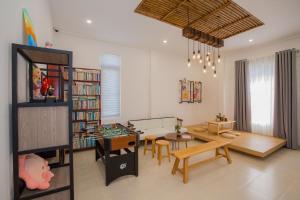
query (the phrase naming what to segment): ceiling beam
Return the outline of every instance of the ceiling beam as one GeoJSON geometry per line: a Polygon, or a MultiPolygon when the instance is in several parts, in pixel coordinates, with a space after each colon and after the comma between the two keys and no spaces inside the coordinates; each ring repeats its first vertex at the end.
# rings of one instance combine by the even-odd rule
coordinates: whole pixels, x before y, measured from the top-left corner
{"type": "Polygon", "coordinates": [[[213,34],[213,33],[221,30],[231,26],[235,24],[240,22],[241,21],[245,20],[252,17],[253,16],[248,15],[246,16],[245,16],[230,23],[224,25],[208,32],[208,34],[213,34]]]}
{"type": "Polygon", "coordinates": [[[177,6],[165,15],[161,17],[161,20],[164,20],[165,19],[172,14],[182,5],[189,0],[184,0],[182,1],[178,4],[177,5],[177,6]]]}
{"type": "Polygon", "coordinates": [[[198,18],[189,23],[189,26],[191,26],[200,21],[202,21],[206,19],[207,18],[208,18],[221,10],[222,10],[230,5],[231,5],[232,1],[233,0],[228,0],[228,1],[215,9],[209,13],[201,16],[201,17],[198,18]]]}

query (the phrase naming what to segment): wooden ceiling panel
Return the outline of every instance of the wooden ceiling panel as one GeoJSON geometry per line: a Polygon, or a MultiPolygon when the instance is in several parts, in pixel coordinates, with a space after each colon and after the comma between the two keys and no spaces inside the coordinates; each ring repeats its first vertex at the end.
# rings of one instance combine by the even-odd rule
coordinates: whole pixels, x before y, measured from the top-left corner
{"type": "Polygon", "coordinates": [[[224,39],[260,26],[264,23],[247,11],[231,0],[156,0],[142,0],[138,7],[136,8],[135,12],[154,18],[163,22],[168,23],[183,29],[188,26],[195,29],[219,38],[224,39]],[[187,14],[187,9],[189,12],[190,20],[188,25],[187,14]]]}

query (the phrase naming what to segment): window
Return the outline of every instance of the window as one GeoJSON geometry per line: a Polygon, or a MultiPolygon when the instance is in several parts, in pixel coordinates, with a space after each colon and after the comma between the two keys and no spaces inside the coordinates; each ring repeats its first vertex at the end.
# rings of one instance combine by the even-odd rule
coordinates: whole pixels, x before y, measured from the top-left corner
{"type": "Polygon", "coordinates": [[[273,135],[273,124],[274,102],[274,87],[275,65],[275,59],[274,55],[269,57],[261,58],[253,60],[250,60],[249,65],[249,82],[250,90],[251,112],[251,127],[252,131],[256,133],[260,133],[266,135],[273,135]]]}
{"type": "Polygon", "coordinates": [[[113,55],[104,55],[101,60],[101,75],[102,103],[102,117],[107,118],[116,117],[120,117],[120,57],[113,55]]]}

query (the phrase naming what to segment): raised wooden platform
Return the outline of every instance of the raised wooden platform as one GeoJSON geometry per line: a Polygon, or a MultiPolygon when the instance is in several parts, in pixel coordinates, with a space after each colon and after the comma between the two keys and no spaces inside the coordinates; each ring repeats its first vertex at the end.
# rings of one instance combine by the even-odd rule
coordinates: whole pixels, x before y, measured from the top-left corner
{"type": "Polygon", "coordinates": [[[281,148],[286,144],[286,140],[274,137],[260,135],[252,133],[243,132],[239,132],[241,135],[236,138],[232,139],[225,138],[221,136],[217,136],[216,134],[212,133],[208,133],[207,129],[201,125],[195,125],[191,126],[187,126],[186,128],[188,128],[188,132],[192,134],[194,137],[203,141],[209,142],[210,141],[223,141],[230,142],[229,147],[231,149],[248,154],[254,156],[263,158],[269,155],[277,150],[281,148]]]}

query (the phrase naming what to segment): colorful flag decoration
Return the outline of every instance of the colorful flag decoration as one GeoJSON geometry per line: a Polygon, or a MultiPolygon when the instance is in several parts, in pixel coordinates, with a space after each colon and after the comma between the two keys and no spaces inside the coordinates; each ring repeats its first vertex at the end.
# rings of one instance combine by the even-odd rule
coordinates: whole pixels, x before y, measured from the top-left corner
{"type": "Polygon", "coordinates": [[[22,10],[23,15],[23,19],[25,31],[26,39],[28,41],[26,41],[29,46],[37,46],[37,40],[36,36],[34,32],[32,21],[27,10],[24,7],[22,10]]]}

